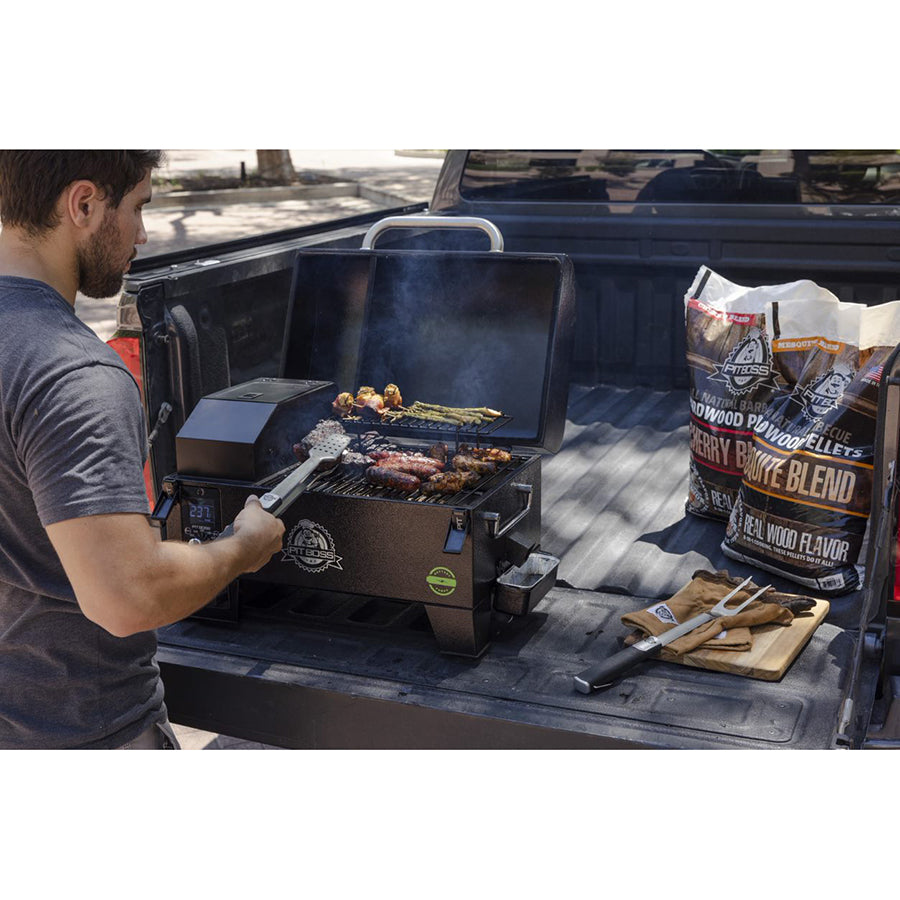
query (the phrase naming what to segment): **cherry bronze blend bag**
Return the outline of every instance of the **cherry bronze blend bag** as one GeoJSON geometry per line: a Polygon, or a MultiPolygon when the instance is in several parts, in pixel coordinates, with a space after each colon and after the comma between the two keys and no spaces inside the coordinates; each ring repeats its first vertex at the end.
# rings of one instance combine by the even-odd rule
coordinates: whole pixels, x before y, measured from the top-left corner
{"type": "Polygon", "coordinates": [[[741,488],[721,547],[728,556],[760,567],[827,594],[839,595],[859,588],[864,577],[859,561],[870,512],[878,393],[883,363],[900,339],[900,302],[870,307],[842,302],[825,307],[815,303],[773,304],[767,310],[767,327],[777,370],[787,373],[794,387],[773,399],[755,425],[751,452],[746,464],[741,488]]]}
{"type": "Polygon", "coordinates": [[[690,380],[690,487],[685,510],[696,515],[727,521],[740,491],[743,470],[752,447],[752,432],[773,395],[791,385],[777,368],[766,329],[765,306],[774,299],[785,306],[802,299],[825,305],[839,303],[835,296],[809,280],[751,288],[732,283],[705,267],[700,268],[685,298],[687,358],[690,380]]]}

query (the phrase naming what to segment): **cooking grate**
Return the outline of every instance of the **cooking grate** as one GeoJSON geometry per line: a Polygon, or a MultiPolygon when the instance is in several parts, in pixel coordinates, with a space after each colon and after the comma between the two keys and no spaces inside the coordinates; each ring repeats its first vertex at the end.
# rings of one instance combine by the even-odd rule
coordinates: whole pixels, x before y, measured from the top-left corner
{"type": "Polygon", "coordinates": [[[348,471],[348,466],[340,465],[331,470],[321,473],[308,485],[307,492],[319,492],[345,496],[393,499],[439,505],[464,505],[482,495],[493,486],[505,480],[509,474],[517,470],[528,459],[514,457],[507,463],[498,465],[496,473],[483,476],[466,490],[453,494],[426,494],[419,490],[412,492],[406,492],[379,485],[375,485],[366,480],[362,470],[348,471]]]}

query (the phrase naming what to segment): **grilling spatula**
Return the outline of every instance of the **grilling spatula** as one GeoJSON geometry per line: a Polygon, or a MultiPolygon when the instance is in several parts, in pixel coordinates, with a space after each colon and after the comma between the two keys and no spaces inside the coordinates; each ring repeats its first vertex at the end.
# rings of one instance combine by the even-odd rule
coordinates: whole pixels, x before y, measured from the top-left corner
{"type": "MultiPolygon", "coordinates": [[[[346,433],[329,436],[315,443],[310,449],[308,459],[295,468],[292,472],[259,498],[261,506],[273,515],[280,518],[303,491],[310,477],[326,462],[337,462],[352,439],[346,433]]],[[[230,536],[235,532],[231,523],[220,533],[219,538],[230,536]]]]}
{"type": "Polygon", "coordinates": [[[699,614],[657,636],[648,636],[625,648],[599,664],[586,670],[575,676],[573,680],[575,689],[586,694],[610,685],[623,673],[644,660],[657,656],[663,647],[714,618],[733,616],[766,592],[770,586],[764,587],[735,607],[728,608],[725,604],[740,592],[753,579],[748,577],[708,611],[699,614]]]}

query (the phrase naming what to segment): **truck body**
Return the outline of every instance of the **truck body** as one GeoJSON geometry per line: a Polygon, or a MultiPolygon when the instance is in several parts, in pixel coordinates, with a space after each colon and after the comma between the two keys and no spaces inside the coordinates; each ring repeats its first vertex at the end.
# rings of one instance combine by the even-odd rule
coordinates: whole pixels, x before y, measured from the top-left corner
{"type": "MultiPolygon", "coordinates": [[[[184,725],[290,748],[870,748],[900,746],[895,693],[900,690],[899,605],[893,598],[897,511],[893,479],[900,407],[897,353],[885,368],[880,398],[873,500],[863,589],[831,599],[828,614],[781,679],[768,681],[659,661],[645,663],[610,688],[587,696],[574,690],[572,676],[616,651],[628,630],[619,617],[674,595],[699,570],[722,570],[794,593],[810,592],[725,557],[721,548],[724,524],[688,515],[689,413],[683,294],[703,264],[738,284],[754,285],[811,279],[843,300],[877,305],[900,296],[900,203],[868,198],[866,183],[890,184],[890,159],[873,166],[848,157],[819,167],[826,173],[815,182],[816,161],[805,151],[793,151],[794,169],[767,151],[741,151],[743,158],[705,151],[449,151],[430,206],[418,205],[136,261],[126,281],[114,344],[136,347],[132,366],[139,372],[152,442],[147,479],[151,495],[176,468],[176,434],[202,397],[230,386],[279,374],[294,258],[299,250],[354,250],[372,225],[385,215],[472,216],[492,222],[503,236],[505,253],[564,254],[574,265],[576,314],[565,429],[559,449],[542,457],[540,549],[560,559],[555,584],[527,616],[492,613],[490,649],[475,660],[440,653],[422,607],[392,597],[318,593],[256,583],[242,588],[238,616],[197,616],[159,630],[159,657],[171,719],[184,725]]],[[[484,235],[470,230],[386,230],[378,246],[399,250],[484,251],[484,235]]]]}

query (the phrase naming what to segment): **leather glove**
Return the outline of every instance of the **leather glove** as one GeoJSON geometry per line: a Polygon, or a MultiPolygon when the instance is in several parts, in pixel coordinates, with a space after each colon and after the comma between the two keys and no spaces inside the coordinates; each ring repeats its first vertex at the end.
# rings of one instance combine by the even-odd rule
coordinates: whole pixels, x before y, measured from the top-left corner
{"type": "MultiPolygon", "coordinates": [[[[796,615],[814,607],[815,601],[811,598],[777,592],[773,589],[734,616],[712,619],[663,648],[661,658],[675,659],[701,646],[705,649],[748,650],[752,645],[752,628],[764,624],[790,625],[796,615]],[[718,637],[726,631],[725,637],[718,637]]],[[[645,609],[622,616],[620,621],[639,630],[627,644],[649,635],[658,635],[698,614],[709,610],[740,583],[741,579],[729,577],[727,571],[713,572],[698,570],[693,575],[692,580],[667,601],[658,602],[645,609]]],[[[733,598],[733,603],[737,603],[759,590],[759,586],[751,582],[733,598]]]]}

